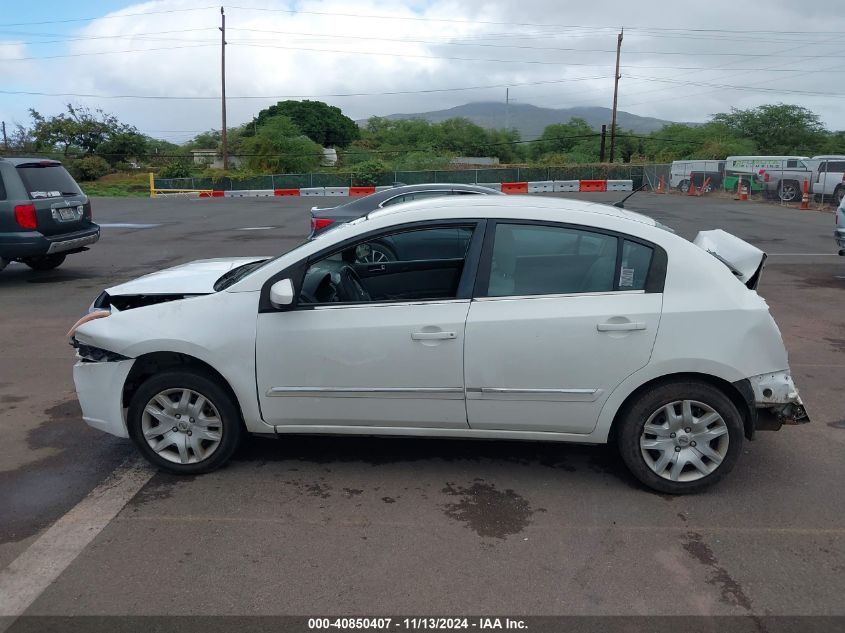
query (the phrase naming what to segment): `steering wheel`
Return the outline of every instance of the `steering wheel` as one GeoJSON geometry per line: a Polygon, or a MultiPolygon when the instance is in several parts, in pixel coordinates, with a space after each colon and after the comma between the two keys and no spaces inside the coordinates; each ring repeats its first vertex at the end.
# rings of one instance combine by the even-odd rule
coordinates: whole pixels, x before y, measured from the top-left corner
{"type": "Polygon", "coordinates": [[[362,282],[360,277],[352,266],[348,265],[344,265],[339,271],[340,281],[336,288],[338,297],[340,301],[349,301],[353,302],[370,301],[371,299],[362,282]]]}

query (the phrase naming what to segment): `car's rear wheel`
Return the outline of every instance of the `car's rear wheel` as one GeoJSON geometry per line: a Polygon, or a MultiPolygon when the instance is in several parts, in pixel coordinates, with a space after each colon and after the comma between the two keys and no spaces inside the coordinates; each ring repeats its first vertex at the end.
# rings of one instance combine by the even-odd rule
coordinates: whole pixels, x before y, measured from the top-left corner
{"type": "Polygon", "coordinates": [[[781,182],[778,190],[778,194],[781,201],[786,202],[791,202],[801,197],[800,196],[799,187],[797,183],[792,181],[781,182]]]}
{"type": "Polygon", "coordinates": [[[61,265],[65,261],[66,255],[62,254],[54,254],[48,255],[26,258],[21,260],[23,263],[32,269],[38,271],[45,271],[54,269],[61,265]]]}
{"type": "Polygon", "coordinates": [[[845,187],[837,187],[834,193],[833,198],[836,205],[838,206],[842,204],[843,198],[845,198],[845,187]]]}
{"type": "Polygon", "coordinates": [[[628,406],[621,419],[617,440],[621,456],[633,475],[648,487],[668,494],[681,494],[699,491],[714,484],[731,471],[740,453],[743,439],[743,421],[733,402],[721,391],[712,385],[701,382],[676,382],[663,385],[644,393],[628,406]]]}
{"type": "Polygon", "coordinates": [[[683,180],[679,183],[678,188],[681,192],[686,193],[689,191],[690,182],[687,180],[683,180]]]}
{"type": "Polygon", "coordinates": [[[140,386],[131,399],[127,421],[130,436],[146,459],[159,468],[178,474],[197,474],[212,471],[226,463],[238,446],[241,436],[241,423],[239,413],[230,395],[216,380],[202,372],[190,370],[168,370],[152,376],[140,386]]]}
{"type": "Polygon", "coordinates": [[[397,257],[393,250],[384,244],[379,242],[373,242],[360,245],[356,250],[356,263],[378,264],[396,261],[397,257]]]}

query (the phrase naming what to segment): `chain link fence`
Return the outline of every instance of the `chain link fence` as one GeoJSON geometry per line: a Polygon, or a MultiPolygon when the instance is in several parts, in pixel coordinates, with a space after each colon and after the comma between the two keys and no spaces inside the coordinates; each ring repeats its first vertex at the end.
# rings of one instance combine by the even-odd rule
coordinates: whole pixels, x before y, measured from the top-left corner
{"type": "Polygon", "coordinates": [[[632,180],[634,190],[644,185],[651,190],[656,187],[662,175],[668,183],[670,169],[668,164],[635,165],[631,164],[583,164],[567,166],[487,168],[455,170],[393,171],[381,173],[373,180],[363,181],[354,173],[329,173],[317,172],[301,174],[282,174],[248,177],[194,178],[154,178],[155,189],[232,190],[278,189],[316,187],[341,187],[367,185],[376,185],[440,183],[478,184],[512,182],[566,180],[632,180]]]}

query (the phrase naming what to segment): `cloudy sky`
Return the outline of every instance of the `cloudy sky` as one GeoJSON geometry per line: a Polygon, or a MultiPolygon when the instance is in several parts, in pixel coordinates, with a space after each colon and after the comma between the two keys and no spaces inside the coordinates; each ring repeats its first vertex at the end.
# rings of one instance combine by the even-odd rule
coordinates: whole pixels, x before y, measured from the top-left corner
{"type": "MultiPolygon", "coordinates": [[[[263,107],[285,98],[316,98],[338,106],[353,118],[445,108],[472,101],[504,100],[506,85],[514,101],[549,107],[611,105],[616,34],[624,26],[619,108],[637,114],[684,121],[704,121],[711,113],[775,102],[797,103],[816,111],[830,129],[845,129],[845,40],[845,17],[840,0],[817,0],[811,3],[777,0],[755,5],[727,0],[686,3],[610,0],[579,2],[562,0],[235,0],[225,6],[227,22],[227,84],[229,125],[244,123],[263,107]]],[[[2,0],[0,15],[0,120],[28,123],[28,108],[53,115],[68,101],[104,108],[150,135],[181,142],[204,130],[220,127],[220,9],[206,0],[94,1],[87,2],[2,0]]]]}

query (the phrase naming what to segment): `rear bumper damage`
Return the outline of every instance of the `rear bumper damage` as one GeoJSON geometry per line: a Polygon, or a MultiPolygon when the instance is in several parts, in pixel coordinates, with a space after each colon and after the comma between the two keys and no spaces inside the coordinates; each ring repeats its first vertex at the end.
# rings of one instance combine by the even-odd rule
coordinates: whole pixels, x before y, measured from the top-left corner
{"type": "Polygon", "coordinates": [[[790,371],[780,371],[752,377],[748,379],[754,396],[754,404],[757,411],[755,430],[779,430],[783,424],[792,425],[802,424],[810,421],[805,408],[792,379],[790,371]]]}

